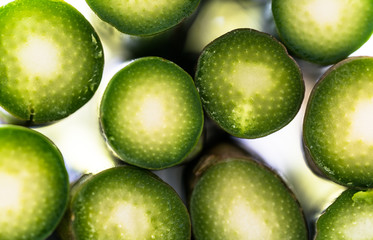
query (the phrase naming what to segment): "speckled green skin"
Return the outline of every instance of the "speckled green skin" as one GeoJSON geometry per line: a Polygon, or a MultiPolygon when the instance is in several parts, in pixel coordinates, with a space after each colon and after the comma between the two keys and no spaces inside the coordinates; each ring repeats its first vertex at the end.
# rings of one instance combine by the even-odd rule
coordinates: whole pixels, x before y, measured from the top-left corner
{"type": "Polygon", "coordinates": [[[272,172],[261,165],[251,160],[234,158],[230,158],[208,168],[203,174],[197,183],[192,193],[190,208],[193,230],[196,240],[215,239],[215,240],[266,239],[270,240],[297,239],[307,239],[308,235],[304,219],[298,204],[282,181],[272,172]]]}
{"type": "Polygon", "coordinates": [[[315,240],[364,240],[373,238],[373,195],[371,191],[358,191],[349,189],[342,193],[326,210],[317,221],[316,226],[316,233],[315,240]]]}
{"type": "MultiPolygon", "coordinates": [[[[353,137],[352,132],[353,127],[352,117],[355,113],[359,102],[364,101],[370,101],[372,107],[373,99],[373,57],[358,57],[348,59],[341,62],[329,69],[314,88],[309,99],[304,120],[303,130],[303,134],[305,149],[310,158],[323,173],[327,177],[340,184],[351,187],[373,187],[373,143],[359,138],[353,137]]],[[[364,116],[368,119],[372,116],[364,116]]]]}
{"type": "Polygon", "coordinates": [[[243,138],[255,138],[265,136],[282,128],[292,120],[300,108],[304,94],[304,84],[300,70],[298,66],[293,59],[289,57],[284,46],[271,36],[251,29],[238,29],[230,32],[216,39],[205,48],[199,58],[195,80],[204,108],[208,114],[219,126],[232,135],[243,138]]]}
{"type": "Polygon", "coordinates": [[[192,79],[186,72],[172,62],[156,57],[147,57],[136,60],[125,67],[115,75],[108,85],[101,102],[100,115],[102,129],[109,145],[122,160],[133,165],[149,169],[163,169],[181,163],[196,145],[201,135],[203,127],[203,116],[202,107],[199,96],[192,79]]]}
{"type": "Polygon", "coordinates": [[[91,8],[103,21],[107,22],[115,27],[120,31],[132,35],[152,35],[166,30],[176,25],[193,13],[201,0],[156,0],[158,1],[150,0],[140,0],[136,1],[130,0],[108,0],[104,1],[98,0],[85,0],[91,8]]]}
{"type": "Polygon", "coordinates": [[[53,144],[41,134],[29,129],[16,126],[4,125],[0,127],[0,214],[0,239],[5,240],[19,240],[23,239],[44,240],[55,229],[63,214],[68,202],[68,198],[69,182],[68,177],[61,154],[53,144]]]}
{"type": "Polygon", "coordinates": [[[132,167],[126,166],[106,170],[92,177],[84,182],[78,189],[72,200],[70,208],[73,215],[72,225],[74,240],[89,239],[101,240],[114,239],[126,239],[130,240],[145,239],[184,240],[190,239],[191,231],[189,216],[186,208],[177,194],[172,188],[150,172],[132,167]],[[143,217],[138,213],[144,213],[143,217]]]}
{"type": "Polygon", "coordinates": [[[99,38],[90,24],[76,9],[61,0],[17,0],[0,8],[0,105],[11,114],[22,120],[38,123],[43,123],[58,120],[68,116],[85,104],[94,94],[101,80],[104,62],[103,51],[99,38]]]}
{"type": "Polygon", "coordinates": [[[345,58],[356,50],[368,40],[373,31],[373,0],[330,0],[326,1],[320,0],[272,0],[272,11],[279,35],[284,43],[290,50],[293,53],[299,57],[309,61],[324,65],[333,64],[345,58]]]}

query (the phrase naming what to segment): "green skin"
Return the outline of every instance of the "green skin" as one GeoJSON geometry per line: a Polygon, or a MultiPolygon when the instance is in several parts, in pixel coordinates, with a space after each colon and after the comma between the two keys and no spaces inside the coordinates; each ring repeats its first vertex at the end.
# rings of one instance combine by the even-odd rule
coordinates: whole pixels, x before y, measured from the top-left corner
{"type": "Polygon", "coordinates": [[[331,68],[324,74],[315,86],[310,96],[305,114],[303,126],[303,141],[306,155],[311,164],[324,176],[339,184],[349,187],[366,188],[373,187],[372,175],[373,169],[373,150],[371,141],[363,133],[355,134],[354,126],[362,126],[365,119],[370,119],[371,116],[363,116],[363,119],[354,120],[360,104],[363,102],[372,101],[373,96],[371,90],[373,75],[373,57],[355,57],[344,60],[331,68]]]}
{"type": "Polygon", "coordinates": [[[156,57],[145,57],[134,61],[116,74],[107,86],[101,103],[100,114],[101,127],[109,145],[118,157],[129,164],[149,169],[162,169],[182,163],[195,148],[201,136],[203,128],[203,112],[199,96],[192,79],[186,72],[172,62],[156,57]]]}
{"type": "Polygon", "coordinates": [[[0,8],[0,33],[3,37],[0,40],[0,105],[9,113],[18,119],[32,123],[45,123],[55,121],[67,117],[85,104],[94,94],[101,80],[104,62],[103,49],[98,36],[88,21],[75,8],[60,0],[42,0],[38,1],[28,0],[16,0],[0,8]]]}
{"type": "Polygon", "coordinates": [[[297,64],[288,54],[284,46],[270,35],[250,29],[236,29],[216,39],[205,48],[199,58],[195,80],[205,111],[218,125],[231,135],[242,138],[256,138],[265,136],[279,130],[290,122],[296,115],[301,105],[304,95],[304,84],[301,72],[297,64]]]}
{"type": "Polygon", "coordinates": [[[69,240],[92,239],[100,240],[103,239],[146,239],[185,240],[190,239],[191,231],[191,226],[189,216],[186,208],[177,194],[172,188],[152,173],[144,170],[129,166],[123,166],[106,170],[96,175],[91,175],[76,184],[72,189],[73,193],[69,209],[59,227],[59,233],[63,239],[69,240]],[[128,209],[124,213],[122,211],[118,220],[115,215],[121,209],[128,209]],[[139,212],[134,212],[128,211],[132,208],[123,208],[129,205],[136,207],[131,209],[139,212]],[[141,214],[142,210],[146,217],[141,214]]]}
{"type": "Polygon", "coordinates": [[[141,36],[147,36],[156,34],[164,31],[178,24],[193,13],[196,9],[200,1],[201,0],[178,0],[170,1],[162,0],[157,2],[146,0],[137,1],[123,0],[108,0],[104,1],[96,0],[86,0],[86,1],[93,11],[104,21],[112,25],[120,31],[127,34],[141,36]]]}
{"type": "Polygon", "coordinates": [[[303,0],[272,0],[272,10],[276,26],[280,37],[291,53],[301,58],[318,64],[325,65],[336,63],[344,59],[365,43],[370,37],[373,31],[373,0],[354,0],[347,3],[343,0],[337,1],[303,0]]]}
{"type": "Polygon", "coordinates": [[[372,219],[371,215],[373,210],[373,194],[371,190],[365,191],[361,191],[349,189],[343,192],[325,211],[318,219],[316,225],[316,233],[315,240],[332,240],[336,239],[343,240],[364,240],[373,238],[372,227],[372,219]]]}
{"type": "Polygon", "coordinates": [[[23,239],[44,240],[52,233],[61,219],[68,204],[69,182],[68,175],[64,164],[62,155],[53,143],[43,135],[35,131],[23,127],[8,125],[4,125],[0,127],[0,195],[6,193],[6,199],[1,198],[0,209],[0,239],[5,240],[19,240],[23,239]]]}

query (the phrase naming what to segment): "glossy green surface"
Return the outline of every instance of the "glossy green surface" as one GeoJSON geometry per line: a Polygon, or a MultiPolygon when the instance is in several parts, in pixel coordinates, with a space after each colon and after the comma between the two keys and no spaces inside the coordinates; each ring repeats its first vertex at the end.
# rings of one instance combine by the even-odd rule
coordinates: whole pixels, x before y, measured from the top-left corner
{"type": "Polygon", "coordinates": [[[74,8],[62,1],[42,0],[38,1],[28,0],[16,0],[0,8],[0,105],[11,114],[20,119],[38,123],[48,122],[61,119],[76,111],[90,99],[96,90],[100,82],[103,69],[103,49],[96,33],[87,20],[74,8]]]}
{"type": "Polygon", "coordinates": [[[279,35],[284,43],[290,50],[298,56],[306,60],[324,65],[335,63],[345,58],[360,47],[364,43],[368,40],[373,31],[373,0],[272,0],[272,10],[279,35]]]}
{"type": "Polygon", "coordinates": [[[7,125],[0,127],[0,235],[0,239],[5,240],[19,240],[24,239],[43,240],[53,231],[64,213],[68,200],[68,194],[69,182],[68,177],[61,154],[55,146],[44,136],[32,130],[26,128],[7,125]]]}
{"type": "Polygon", "coordinates": [[[365,191],[359,191],[350,189],[342,193],[326,210],[317,221],[316,230],[316,235],[315,240],[332,240],[336,239],[343,240],[364,240],[373,238],[373,196],[371,190],[365,191]]]}
{"type": "Polygon", "coordinates": [[[150,35],[158,33],[170,28],[181,22],[185,18],[192,14],[192,13],[197,7],[200,1],[198,0],[156,0],[158,1],[150,0],[141,0],[137,1],[129,0],[108,0],[104,1],[98,0],[86,0],[86,1],[95,13],[103,20],[109,23],[122,32],[133,35],[150,35]]]}
{"type": "Polygon", "coordinates": [[[147,239],[184,240],[190,239],[190,222],[188,213],[183,203],[174,190],[168,185],[147,171],[131,167],[119,167],[106,170],[94,176],[82,185],[75,195],[71,204],[71,209],[74,217],[72,222],[74,234],[77,240],[85,239],[108,240],[106,239],[139,240],[147,239]]]}
{"type": "Polygon", "coordinates": [[[244,138],[255,138],[267,135],[278,130],[290,122],[299,110],[304,94],[304,84],[300,70],[296,63],[288,55],[285,48],[271,36],[251,29],[238,29],[230,32],[216,39],[205,48],[199,59],[195,80],[204,108],[208,114],[219,126],[232,135],[244,138]]]}
{"type": "Polygon", "coordinates": [[[304,141],[306,148],[314,162],[327,177],[340,184],[348,186],[369,187],[373,186],[373,98],[373,57],[360,57],[346,60],[336,65],[327,72],[315,87],[310,97],[304,121],[304,141]]]}
{"type": "Polygon", "coordinates": [[[190,209],[194,235],[197,240],[212,239],[220,240],[266,239],[270,240],[279,239],[307,239],[308,235],[302,213],[298,204],[292,194],[278,177],[272,172],[260,165],[252,161],[237,159],[229,159],[228,161],[217,164],[207,169],[198,182],[193,191],[190,205],[190,209]]]}
{"type": "Polygon", "coordinates": [[[121,159],[131,164],[150,169],[159,169],[169,167],[182,162],[185,157],[191,152],[197,143],[203,129],[203,115],[202,108],[198,94],[191,77],[176,65],[169,61],[154,57],[146,57],[135,61],[125,67],[113,77],[104,94],[101,105],[101,122],[103,131],[110,146],[121,159]]]}

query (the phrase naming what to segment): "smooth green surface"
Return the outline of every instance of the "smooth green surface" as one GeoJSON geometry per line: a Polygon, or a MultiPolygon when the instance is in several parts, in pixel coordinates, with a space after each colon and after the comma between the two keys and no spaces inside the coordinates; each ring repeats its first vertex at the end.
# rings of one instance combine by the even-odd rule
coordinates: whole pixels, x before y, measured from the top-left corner
{"type": "Polygon", "coordinates": [[[185,18],[192,14],[192,13],[197,7],[200,1],[198,0],[156,0],[158,1],[150,0],[140,0],[136,1],[130,0],[108,0],[104,1],[98,0],[85,0],[88,4],[97,15],[104,21],[109,23],[122,32],[133,35],[150,35],[158,33],[170,28],[181,22],[185,18]]]}
{"type": "Polygon", "coordinates": [[[346,60],[338,64],[332,68],[326,73],[315,87],[310,97],[304,121],[304,143],[316,165],[321,169],[323,173],[334,181],[343,185],[365,187],[373,187],[373,91],[373,57],[360,57],[346,60]]]}
{"type": "Polygon", "coordinates": [[[373,238],[373,197],[371,191],[346,190],[330,205],[317,221],[316,230],[316,235],[315,240],[332,240],[336,239],[341,240],[365,240],[373,238]]]}
{"type": "Polygon", "coordinates": [[[38,123],[48,122],[61,119],[76,111],[90,99],[96,90],[100,82],[103,69],[103,50],[99,38],[87,20],[75,9],[63,1],[55,0],[16,0],[0,8],[0,105],[11,114],[20,119],[38,123]]]}
{"type": "Polygon", "coordinates": [[[206,47],[199,58],[195,80],[201,97],[204,108],[210,117],[214,120],[226,131],[232,135],[244,138],[255,138],[264,136],[280,129],[290,122],[299,110],[304,94],[304,85],[300,70],[294,60],[289,57],[285,49],[279,42],[269,35],[250,29],[238,29],[230,32],[215,40],[206,47]]]}
{"type": "Polygon", "coordinates": [[[0,239],[5,240],[19,240],[23,239],[44,240],[55,228],[62,216],[66,207],[68,200],[69,181],[62,157],[57,148],[44,136],[32,130],[21,127],[4,125],[0,127],[0,239]]]}
{"type": "Polygon", "coordinates": [[[119,157],[124,161],[137,166],[150,169],[159,169],[169,167],[181,163],[192,150],[197,143],[203,129],[203,114],[200,99],[191,77],[184,71],[176,65],[169,61],[154,57],[147,57],[136,60],[125,67],[114,76],[105,90],[101,105],[101,122],[103,131],[110,146],[119,157]]]}
{"type": "Polygon", "coordinates": [[[343,59],[356,50],[368,40],[373,31],[373,0],[272,0],[272,10],[279,35],[287,47],[298,56],[310,61],[325,65],[335,63],[343,59]]]}
{"type": "Polygon", "coordinates": [[[118,167],[101,172],[84,183],[73,199],[71,207],[74,216],[73,223],[74,234],[77,240],[84,239],[92,239],[99,240],[116,239],[141,240],[145,239],[184,240],[190,239],[190,222],[188,213],[183,203],[174,190],[155,176],[145,170],[129,167],[118,167]]]}
{"type": "Polygon", "coordinates": [[[219,163],[209,168],[201,177],[194,189],[191,200],[190,208],[193,230],[196,240],[213,239],[218,240],[222,239],[227,240],[251,240],[265,239],[272,240],[276,239],[280,240],[287,239],[307,239],[308,235],[302,213],[298,204],[290,192],[280,179],[272,172],[260,165],[252,161],[236,159],[231,159],[225,162],[219,163]]]}

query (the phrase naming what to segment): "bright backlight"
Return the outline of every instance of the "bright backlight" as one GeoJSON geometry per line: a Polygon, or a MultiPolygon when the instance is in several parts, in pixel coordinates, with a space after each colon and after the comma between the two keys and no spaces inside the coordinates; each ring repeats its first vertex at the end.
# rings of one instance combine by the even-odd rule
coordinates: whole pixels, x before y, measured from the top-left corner
{"type": "Polygon", "coordinates": [[[373,98],[371,98],[371,99],[359,102],[356,107],[354,113],[351,117],[351,125],[350,136],[352,140],[361,140],[366,143],[373,145],[373,98]]]}
{"type": "Polygon", "coordinates": [[[345,5],[344,4],[343,1],[339,0],[313,0],[315,1],[310,1],[310,2],[307,6],[307,12],[314,20],[316,22],[321,26],[333,24],[335,24],[339,21],[341,12],[341,6],[345,5]]]}
{"type": "Polygon", "coordinates": [[[46,39],[41,37],[31,37],[24,45],[20,46],[18,53],[18,58],[21,67],[25,72],[28,76],[39,77],[52,77],[58,69],[59,61],[59,55],[58,57],[59,50],[53,43],[46,39]]]}
{"type": "Polygon", "coordinates": [[[18,207],[21,190],[22,185],[20,181],[16,176],[10,175],[6,173],[0,173],[0,213],[2,208],[3,209],[9,210],[18,207]]]}

